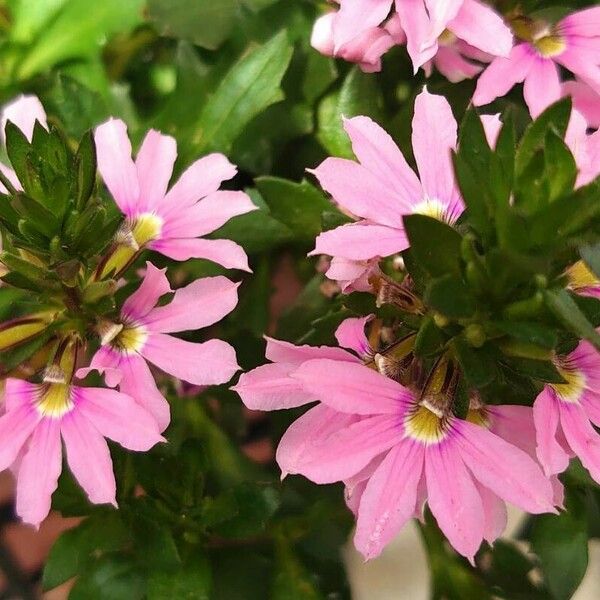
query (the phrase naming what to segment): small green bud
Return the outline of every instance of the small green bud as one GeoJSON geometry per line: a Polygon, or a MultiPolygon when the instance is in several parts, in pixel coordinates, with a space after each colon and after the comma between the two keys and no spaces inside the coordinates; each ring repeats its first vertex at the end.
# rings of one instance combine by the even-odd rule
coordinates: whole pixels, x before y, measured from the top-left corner
{"type": "Polygon", "coordinates": [[[464,333],[466,339],[468,344],[476,348],[479,348],[485,344],[487,337],[483,327],[478,324],[470,324],[465,328],[464,333]]]}
{"type": "Polygon", "coordinates": [[[433,319],[436,326],[441,329],[447,326],[448,326],[449,322],[450,322],[448,318],[440,313],[434,313],[433,315],[433,319]]]}

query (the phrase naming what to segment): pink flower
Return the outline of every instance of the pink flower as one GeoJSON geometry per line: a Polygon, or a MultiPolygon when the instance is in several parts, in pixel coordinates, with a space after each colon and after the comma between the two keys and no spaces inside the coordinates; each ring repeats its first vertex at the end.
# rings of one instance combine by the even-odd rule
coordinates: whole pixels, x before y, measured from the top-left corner
{"type": "Polygon", "coordinates": [[[565,142],[571,151],[575,160],[578,170],[578,175],[576,181],[575,188],[580,187],[589,183],[595,179],[600,173],[600,133],[597,131],[592,134],[587,133],[588,126],[586,120],[583,115],[574,109],[572,111],[568,127],[565,136],[565,142]]]}
{"type": "Polygon", "coordinates": [[[0,418],[0,471],[11,466],[23,451],[23,456],[18,467],[16,509],[21,519],[38,527],[47,515],[62,467],[61,437],[65,445],[67,462],[73,474],[93,503],[109,503],[116,506],[116,486],[106,437],[131,450],[146,451],[159,442],[163,441],[154,418],[127,395],[113,390],[98,388],[88,388],[53,382],[37,385],[13,378],[7,380],[4,394],[6,411],[0,418]]]}
{"type": "Polygon", "coordinates": [[[561,87],[563,95],[570,95],[572,99],[574,109],[583,115],[589,127],[596,128],[600,127],[600,93],[582,81],[576,80],[564,82],[561,87]]]}
{"type": "Polygon", "coordinates": [[[165,275],[166,269],[160,270],[147,262],[147,271],[141,286],[124,302],[118,323],[106,322],[99,324],[102,346],[93,357],[89,368],[77,372],[81,376],[91,369],[106,370],[107,383],[112,386],[119,384],[121,392],[130,395],[156,418],[162,432],[170,420],[169,405],[158,389],[146,361],[175,377],[196,385],[211,385],[226,383],[238,369],[235,351],[228,343],[215,339],[200,343],[188,342],[167,334],[197,329],[214,324],[234,309],[237,303],[237,284],[222,276],[203,278],[175,291],[170,303],[156,308],[157,301],[164,295],[173,292],[165,275]]]}
{"type": "MultiPolygon", "coordinates": [[[[127,225],[121,236],[132,248],[131,256],[139,248],[146,247],[176,260],[186,260],[192,258],[205,258],[229,268],[249,270],[246,254],[239,245],[229,240],[202,239],[201,237],[216,230],[233,217],[256,209],[247,194],[237,191],[222,191],[218,189],[222,181],[231,179],[237,170],[222,154],[211,154],[193,163],[167,192],[177,154],[175,139],[152,130],[147,133],[134,163],[131,157],[131,148],[126,126],[121,120],[111,119],[96,129],[95,136],[100,174],[120,209],[127,218],[127,225]]],[[[104,265],[102,275],[108,275],[112,268],[120,268],[109,259],[108,265],[104,265]]]]}
{"type": "MultiPolygon", "coordinates": [[[[305,391],[319,398],[323,403],[307,413],[328,407],[346,416],[346,423],[318,441],[307,443],[300,455],[278,456],[283,471],[301,474],[318,483],[346,481],[370,466],[373,460],[380,461],[369,476],[359,501],[355,545],[367,559],[377,556],[408,519],[418,512],[425,498],[440,527],[454,548],[472,561],[483,539],[494,540],[503,526],[500,499],[510,502],[531,513],[554,512],[552,486],[532,458],[485,427],[459,419],[447,413],[442,416],[423,402],[417,405],[411,392],[399,384],[362,365],[327,359],[306,361],[293,374],[305,391]]],[[[306,429],[309,440],[312,432],[306,429]]]]}
{"type": "Polygon", "coordinates": [[[390,256],[406,249],[409,244],[403,228],[402,215],[414,213],[423,213],[453,223],[462,212],[464,205],[455,181],[450,151],[456,147],[457,126],[446,98],[424,91],[416,97],[412,136],[413,149],[420,176],[420,181],[390,136],[369,118],[363,116],[345,120],[344,126],[352,142],[353,150],[359,162],[338,158],[328,158],[313,171],[322,186],[344,210],[356,215],[357,221],[320,234],[316,241],[316,247],[312,254],[327,254],[334,257],[328,276],[341,280],[348,286],[353,269],[358,280],[382,257],[390,256]],[[344,268],[343,275],[337,275],[333,266],[344,268]]]}
{"type": "MultiPolygon", "coordinates": [[[[0,137],[4,140],[5,132],[5,128],[8,121],[14,123],[25,135],[30,142],[32,139],[34,126],[36,121],[39,121],[42,126],[47,129],[46,114],[40,101],[36,96],[26,95],[21,95],[9,103],[3,106],[0,121],[0,137]]],[[[20,191],[22,187],[13,169],[1,163],[0,164],[0,169],[14,187],[20,191]]],[[[0,193],[9,193],[0,181],[0,193]]]]}
{"type": "Polygon", "coordinates": [[[600,437],[592,425],[600,425],[600,355],[588,342],[582,341],[572,353],[557,360],[557,366],[566,383],[562,384],[547,384],[536,400],[533,408],[537,439],[537,455],[547,475],[560,473],[567,468],[571,456],[576,455],[595,481],[600,483],[600,437]]]}
{"type": "Polygon", "coordinates": [[[379,27],[373,27],[362,32],[336,49],[334,39],[334,29],[337,13],[332,12],[322,16],[315,22],[311,38],[311,46],[326,56],[334,56],[342,58],[349,62],[358,63],[363,72],[376,72],[381,70],[381,57],[395,44],[395,40],[385,28],[379,27]]]}
{"type": "Polygon", "coordinates": [[[484,68],[481,63],[490,62],[493,56],[483,52],[461,40],[449,32],[444,32],[438,39],[438,44],[437,51],[433,58],[423,64],[422,66],[427,77],[430,76],[434,67],[451,82],[455,83],[472,78],[479,74],[484,68]]]}
{"type": "Polygon", "coordinates": [[[596,93],[600,93],[600,62],[597,57],[600,50],[600,7],[595,7],[571,14],[553,26],[543,22],[525,23],[527,40],[515,45],[508,58],[498,57],[491,63],[480,77],[473,98],[473,103],[477,106],[484,105],[505,94],[517,83],[524,82],[524,97],[532,116],[536,117],[548,106],[559,99],[562,95],[559,73],[559,66],[563,66],[592,87],[596,93]]]}

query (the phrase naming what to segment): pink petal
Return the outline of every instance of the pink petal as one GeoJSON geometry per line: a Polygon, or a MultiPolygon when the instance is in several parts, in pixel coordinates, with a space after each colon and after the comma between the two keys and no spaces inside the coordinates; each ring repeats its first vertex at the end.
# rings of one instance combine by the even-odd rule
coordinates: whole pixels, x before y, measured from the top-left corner
{"type": "Polygon", "coordinates": [[[482,502],[484,517],[484,539],[491,544],[503,534],[507,524],[507,512],[505,503],[499,497],[481,484],[475,483],[482,502]]]}
{"type": "Polygon", "coordinates": [[[151,372],[145,360],[137,354],[123,355],[118,363],[123,376],[118,390],[131,397],[155,418],[159,431],[163,432],[168,426],[170,422],[170,405],[158,388],[151,372]]]}
{"type": "Polygon", "coordinates": [[[112,118],[96,128],[95,133],[95,139],[98,165],[98,169],[103,180],[119,208],[126,216],[131,217],[135,216],[139,213],[138,206],[140,191],[136,166],[131,158],[132,152],[131,144],[128,137],[126,124],[119,119],[112,118]]]}
{"type": "Polygon", "coordinates": [[[456,439],[463,460],[476,479],[501,498],[533,514],[545,512],[554,512],[552,486],[533,459],[523,451],[482,427],[466,421],[457,421],[455,425],[456,439]]]}
{"type": "Polygon", "coordinates": [[[360,501],[354,544],[367,560],[377,557],[383,549],[396,535],[414,512],[417,499],[417,491],[423,467],[424,450],[422,446],[410,440],[404,440],[392,448],[387,454],[373,475],[369,479],[360,501]]]}
{"type": "Polygon", "coordinates": [[[232,241],[223,239],[164,239],[151,242],[148,247],[174,260],[183,261],[193,258],[200,258],[212,261],[229,269],[238,269],[250,272],[247,255],[241,246],[232,241]]]}
{"type": "Polygon", "coordinates": [[[395,41],[388,31],[382,27],[374,27],[360,33],[357,37],[352,40],[338,49],[337,55],[346,60],[352,62],[359,64],[360,68],[363,72],[370,73],[379,72],[381,69],[381,61],[382,57],[389,49],[395,45],[395,41]]]}
{"type": "Polygon", "coordinates": [[[147,451],[157,443],[165,440],[160,435],[158,426],[152,415],[129,396],[111,389],[73,387],[73,394],[76,401],[75,409],[84,417],[104,436],[131,450],[142,451],[147,451]]]}
{"type": "Polygon", "coordinates": [[[600,7],[594,5],[594,7],[574,12],[570,14],[560,21],[558,26],[561,33],[580,36],[591,37],[597,37],[600,33],[600,7]]]}
{"type": "Polygon", "coordinates": [[[45,128],[47,129],[46,113],[40,101],[36,96],[30,95],[21,95],[9,103],[3,106],[2,110],[0,126],[0,138],[4,139],[4,134],[7,121],[11,122],[19,128],[31,143],[36,120],[45,128]]]}
{"type": "Polygon", "coordinates": [[[323,189],[332,195],[335,201],[349,212],[360,217],[366,218],[377,224],[398,227],[402,225],[401,219],[403,212],[409,211],[411,198],[405,193],[398,194],[394,188],[389,186],[388,182],[366,167],[351,160],[336,158],[328,158],[311,172],[315,175],[323,189]]]}
{"type": "Polygon", "coordinates": [[[427,197],[431,199],[436,199],[444,203],[449,203],[457,194],[451,155],[451,150],[456,149],[457,135],[457,125],[448,102],[443,96],[433,95],[425,89],[416,97],[412,127],[412,141],[413,149],[424,191],[427,197]]]}
{"type": "Polygon", "coordinates": [[[592,478],[598,483],[600,483],[600,438],[598,434],[592,426],[582,407],[575,403],[559,402],[560,420],[565,437],[569,445],[579,458],[584,467],[588,470],[592,478]]]}
{"type": "Polygon", "coordinates": [[[537,445],[536,449],[538,459],[547,476],[562,472],[568,467],[569,457],[557,439],[557,432],[560,416],[558,403],[560,402],[549,389],[545,388],[538,396],[534,403],[533,410],[537,445]]]}
{"type": "Polygon", "coordinates": [[[177,147],[175,139],[151,129],[146,135],[140,148],[135,163],[139,185],[140,210],[147,211],[152,211],[159,207],[165,196],[172,173],[174,164],[177,157],[177,147]]]}
{"type": "Polygon", "coordinates": [[[146,265],[146,271],[142,282],[136,291],[127,298],[122,307],[122,315],[136,321],[145,317],[158,302],[162,296],[172,291],[168,280],[166,276],[166,267],[160,270],[147,260],[146,265]]]}
{"type": "Polygon", "coordinates": [[[265,355],[267,359],[273,362],[295,363],[299,364],[305,361],[318,358],[325,358],[344,361],[357,362],[357,358],[352,354],[340,348],[335,347],[323,346],[295,345],[289,342],[273,339],[275,338],[265,337],[267,343],[265,355]]]}
{"type": "Polygon", "coordinates": [[[66,450],[68,464],[73,474],[84,490],[92,503],[99,504],[109,503],[116,506],[116,486],[111,458],[108,446],[104,438],[93,425],[75,410],[66,415],[62,420],[61,431],[66,450]]]}
{"type": "Polygon", "coordinates": [[[484,514],[481,498],[470,475],[455,448],[444,443],[427,446],[425,457],[425,469],[428,493],[428,504],[439,526],[452,546],[472,563],[476,552],[481,544],[484,533],[484,514]]]}
{"type": "Polygon", "coordinates": [[[282,471],[282,478],[291,473],[298,473],[299,465],[307,462],[306,458],[312,454],[314,444],[325,441],[336,432],[355,423],[361,418],[356,415],[346,414],[337,412],[323,404],[319,404],[309,410],[291,424],[282,437],[276,452],[276,460],[282,471]]]}
{"type": "Polygon", "coordinates": [[[557,68],[553,60],[537,57],[529,71],[525,79],[524,88],[524,98],[532,117],[535,118],[546,108],[561,98],[561,93],[560,81],[557,68]]]}
{"type": "Polygon", "coordinates": [[[316,239],[316,247],[309,255],[324,254],[354,260],[366,260],[380,256],[385,257],[405,250],[408,246],[408,241],[402,229],[396,229],[380,225],[373,225],[359,222],[343,225],[331,230],[321,233],[316,239]]]}
{"type": "Polygon", "coordinates": [[[335,12],[330,12],[323,15],[316,20],[313,26],[310,42],[311,46],[322,54],[329,56],[334,56],[333,25],[335,21],[337,13],[335,12]]]}
{"type": "Polygon", "coordinates": [[[173,298],[169,304],[152,309],[144,319],[144,323],[150,331],[161,333],[171,333],[197,329],[209,326],[219,321],[233,310],[237,304],[238,300],[237,290],[240,284],[221,276],[198,279],[186,286],[175,291],[173,298]]]}
{"type": "Polygon", "coordinates": [[[119,367],[119,362],[121,357],[120,353],[114,350],[109,346],[104,346],[99,348],[93,357],[88,368],[81,368],[76,371],[76,378],[83,379],[92,371],[97,371],[104,376],[105,383],[110,387],[116,387],[122,381],[122,373],[119,367]]]}
{"type": "Polygon", "coordinates": [[[367,323],[372,320],[373,315],[360,318],[350,318],[345,320],[340,324],[335,333],[336,338],[340,346],[354,351],[361,357],[369,356],[372,352],[370,344],[365,334],[365,328],[367,323]]]}
{"type": "Polygon", "coordinates": [[[362,0],[358,2],[355,0],[340,0],[340,8],[333,25],[335,51],[365,30],[377,26],[388,16],[393,0],[362,0]]]}
{"type": "Polygon", "coordinates": [[[47,418],[40,421],[32,435],[27,452],[24,456],[19,469],[17,481],[16,506],[16,512],[24,521],[38,527],[48,514],[51,506],[51,497],[57,486],[60,473],[62,469],[60,431],[60,419],[47,418]]]}
{"type": "Polygon", "coordinates": [[[484,129],[487,141],[490,147],[491,148],[495,148],[496,144],[502,125],[499,114],[495,114],[493,115],[482,115],[480,116],[484,129]]]}
{"type": "Polygon", "coordinates": [[[384,129],[368,117],[359,116],[349,119],[344,119],[344,127],[351,140],[354,153],[361,164],[380,180],[392,189],[405,207],[410,207],[422,194],[420,182],[392,138],[384,129]]]}
{"type": "Polygon", "coordinates": [[[515,84],[523,81],[526,77],[537,56],[528,43],[522,43],[513,47],[508,58],[496,57],[481,75],[478,80],[472,101],[475,106],[485,105],[506,94],[515,84]]]}
{"type": "Polygon", "coordinates": [[[448,25],[448,29],[458,37],[476,48],[495,56],[508,57],[513,45],[513,37],[510,29],[499,14],[492,8],[476,0],[463,0],[461,7],[456,16],[448,25]]]}
{"type": "MultiPolygon", "coordinates": [[[[13,169],[1,163],[0,164],[0,170],[5,176],[17,191],[22,191],[22,187],[13,169]]],[[[4,185],[0,181],[0,193],[8,194],[8,191],[4,185]]]]}
{"type": "Polygon", "coordinates": [[[196,385],[215,385],[228,382],[239,368],[233,347],[224,341],[214,339],[201,343],[194,343],[186,341],[161,333],[150,334],[142,351],[143,356],[162,370],[180,379],[196,385]]]}
{"type": "Polygon", "coordinates": [[[381,414],[401,414],[405,407],[405,403],[411,402],[411,393],[398,383],[361,364],[325,359],[317,359],[304,362],[291,376],[300,382],[305,390],[319,398],[322,402],[339,411],[366,415],[381,414]]]}
{"type": "Polygon", "coordinates": [[[182,207],[191,205],[210,194],[218,190],[222,182],[233,178],[238,171],[223,154],[214,153],[201,158],[188,167],[166,195],[161,208],[161,215],[165,216],[169,214],[171,210],[180,211],[182,207]]]}
{"type": "Polygon", "coordinates": [[[476,76],[482,71],[483,67],[470,61],[463,57],[461,53],[453,46],[443,46],[439,48],[434,60],[434,63],[437,70],[448,79],[451,83],[457,83],[466,79],[470,79],[476,76]]]}
{"type": "Polygon", "coordinates": [[[326,272],[326,276],[332,280],[337,281],[344,293],[349,293],[353,291],[371,291],[372,289],[369,279],[372,274],[377,272],[378,268],[376,259],[371,261],[354,261],[338,257],[332,257],[329,268],[326,272]]]}
{"type": "Polygon", "coordinates": [[[164,238],[195,238],[213,232],[225,224],[232,218],[259,209],[252,202],[248,195],[240,191],[216,191],[191,206],[182,206],[179,212],[172,210],[167,221],[163,227],[162,234],[164,238]]]}
{"type": "Polygon", "coordinates": [[[16,459],[24,445],[36,427],[41,418],[38,412],[31,406],[22,405],[22,406],[9,410],[0,417],[0,471],[8,468],[16,459]]]}
{"type": "Polygon", "coordinates": [[[598,61],[598,54],[600,51],[600,36],[593,38],[576,38],[576,44],[574,40],[569,40],[567,47],[561,54],[556,56],[555,60],[563,66],[571,71],[587,84],[592,87],[597,94],[600,94],[600,65],[598,61]]]}
{"type": "Polygon", "coordinates": [[[297,380],[291,378],[290,373],[296,369],[296,364],[274,363],[260,366],[246,373],[242,374],[237,385],[231,388],[239,394],[245,406],[250,409],[267,411],[291,408],[300,406],[317,399],[314,395],[305,392],[297,380]]]}
{"type": "Polygon", "coordinates": [[[562,89],[564,93],[571,96],[573,101],[573,105],[575,109],[584,115],[590,127],[600,127],[600,95],[588,85],[582,81],[574,80],[562,83],[562,89]]]}
{"type": "Polygon", "coordinates": [[[435,55],[437,51],[437,36],[432,36],[432,29],[430,19],[423,0],[396,0],[396,10],[400,18],[401,23],[407,39],[407,50],[412,62],[414,71],[415,72],[435,55]]]}
{"type": "MultiPolygon", "coordinates": [[[[443,32],[447,28],[449,23],[456,17],[465,0],[425,0],[425,4],[431,21],[431,37],[437,39],[443,32]]],[[[397,0],[400,4],[402,0],[397,0]]]]}
{"type": "Polygon", "coordinates": [[[533,458],[536,458],[536,435],[534,421],[533,409],[529,406],[511,405],[496,405],[488,407],[488,412],[490,419],[490,431],[501,438],[526,452],[533,458]]]}
{"type": "MultiPolygon", "coordinates": [[[[319,484],[342,481],[354,475],[367,466],[373,459],[399,442],[403,435],[403,429],[397,417],[388,415],[378,415],[363,419],[331,432],[327,437],[312,438],[304,447],[301,455],[297,456],[294,464],[279,462],[283,472],[298,473],[319,484]]],[[[278,453],[278,462],[281,457],[278,453]]]]}
{"type": "Polygon", "coordinates": [[[39,393],[40,385],[30,383],[25,380],[14,378],[8,378],[5,382],[5,387],[3,396],[4,404],[8,411],[16,410],[24,406],[31,407],[39,393]]]}

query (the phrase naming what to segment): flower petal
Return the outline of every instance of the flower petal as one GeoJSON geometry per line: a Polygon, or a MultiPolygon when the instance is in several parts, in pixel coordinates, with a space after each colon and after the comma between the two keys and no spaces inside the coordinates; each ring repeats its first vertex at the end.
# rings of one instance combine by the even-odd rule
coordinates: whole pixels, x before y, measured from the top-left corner
{"type": "Polygon", "coordinates": [[[362,32],[373,27],[376,27],[388,16],[393,0],[362,0],[358,2],[355,0],[340,0],[340,9],[336,16],[333,29],[334,35],[334,48],[336,52],[342,46],[357,36],[362,32]]]}
{"type": "Polygon", "coordinates": [[[64,417],[61,424],[61,432],[65,445],[68,464],[73,474],[88,496],[91,503],[100,504],[108,503],[116,506],[116,486],[111,458],[108,446],[103,436],[75,409],[64,417]]]}
{"type": "Polygon", "coordinates": [[[16,459],[27,440],[33,432],[41,417],[39,413],[31,406],[23,405],[7,412],[0,417],[0,462],[0,471],[9,468],[16,459]]]}
{"type": "Polygon", "coordinates": [[[563,472],[568,467],[569,457],[557,439],[557,433],[560,417],[558,402],[560,402],[551,391],[546,388],[538,395],[533,407],[533,411],[536,434],[536,450],[538,459],[544,471],[547,476],[563,472]]]}
{"type": "Polygon", "coordinates": [[[43,127],[47,129],[46,113],[40,101],[36,96],[30,95],[21,95],[9,103],[3,106],[0,125],[0,138],[4,140],[5,134],[5,129],[7,121],[11,122],[19,128],[31,143],[35,122],[38,121],[43,127]]]}
{"type": "Polygon", "coordinates": [[[556,64],[551,60],[537,57],[533,63],[525,79],[524,88],[524,98],[532,117],[535,118],[546,108],[558,100],[562,95],[559,76],[556,64]]]}
{"type": "Polygon", "coordinates": [[[361,357],[365,357],[371,355],[372,351],[370,343],[365,334],[365,327],[368,322],[372,320],[373,315],[360,318],[353,318],[345,319],[338,327],[335,333],[335,336],[340,346],[354,351],[361,357]]]}
{"type": "Polygon", "coordinates": [[[146,265],[146,272],[141,284],[136,291],[127,298],[122,307],[122,315],[136,321],[146,316],[157,303],[162,296],[172,291],[168,280],[166,276],[166,268],[159,269],[147,260],[146,265]]]}
{"type": "Polygon", "coordinates": [[[495,494],[483,485],[476,483],[476,486],[481,499],[484,515],[484,538],[488,543],[492,544],[497,538],[501,536],[505,529],[507,524],[507,512],[505,503],[495,494]]]}
{"type": "Polygon", "coordinates": [[[308,360],[319,358],[328,358],[328,359],[357,362],[357,358],[352,354],[341,348],[325,346],[295,345],[289,342],[273,339],[275,338],[265,337],[267,344],[265,355],[267,359],[273,362],[295,363],[299,364],[308,360]]]}

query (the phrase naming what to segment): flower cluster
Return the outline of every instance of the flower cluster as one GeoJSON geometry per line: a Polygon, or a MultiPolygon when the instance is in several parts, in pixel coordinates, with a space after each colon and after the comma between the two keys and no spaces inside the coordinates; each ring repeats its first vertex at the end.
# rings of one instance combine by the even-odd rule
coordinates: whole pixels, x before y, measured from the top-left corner
{"type": "MultiPolygon", "coordinates": [[[[91,502],[116,505],[116,486],[107,438],[133,451],[145,451],[165,440],[161,435],[170,423],[170,406],[157,384],[149,363],[178,379],[198,385],[225,384],[239,368],[233,347],[217,338],[195,343],[171,335],[212,326],[233,310],[237,303],[237,284],[222,276],[202,278],[173,290],[164,270],[147,261],[141,282],[128,297],[120,293],[134,282],[127,270],[146,248],[180,261],[199,256],[230,268],[249,270],[245,253],[234,241],[203,238],[233,217],[256,209],[246,193],[218,190],[222,182],[235,176],[236,169],[222,154],[212,154],[197,161],[169,188],[177,152],[175,139],[152,130],[147,134],[134,161],[124,122],[112,119],[97,127],[87,146],[88,170],[75,194],[80,205],[64,207],[54,232],[40,222],[37,232],[8,226],[3,259],[5,281],[15,286],[41,290],[38,309],[0,325],[0,346],[5,356],[33,344],[27,366],[5,371],[3,414],[0,418],[0,469],[11,468],[17,479],[17,512],[25,522],[38,526],[48,513],[62,467],[62,438],[69,467],[91,502]],[[120,212],[107,232],[102,231],[103,200],[93,198],[96,158],[100,174],[120,212]],[[86,386],[76,380],[86,378],[93,370],[103,374],[108,387],[86,386]],[[85,225],[84,216],[91,205],[96,212],[81,244],[76,234],[85,225]],[[82,243],[99,243],[85,253],[82,243]],[[49,274],[37,280],[36,273],[46,268],[49,274]]],[[[53,159],[40,151],[44,143],[59,143],[55,133],[48,129],[45,112],[36,97],[21,97],[3,110],[8,152],[15,170],[2,165],[3,201],[28,218],[26,206],[55,213],[54,208],[22,167],[23,158],[15,149],[15,138],[25,135],[28,156],[37,152],[45,176],[53,159]]],[[[83,141],[74,164],[81,172],[86,148],[83,141]]],[[[69,164],[67,149],[59,146],[69,164]]]]}

